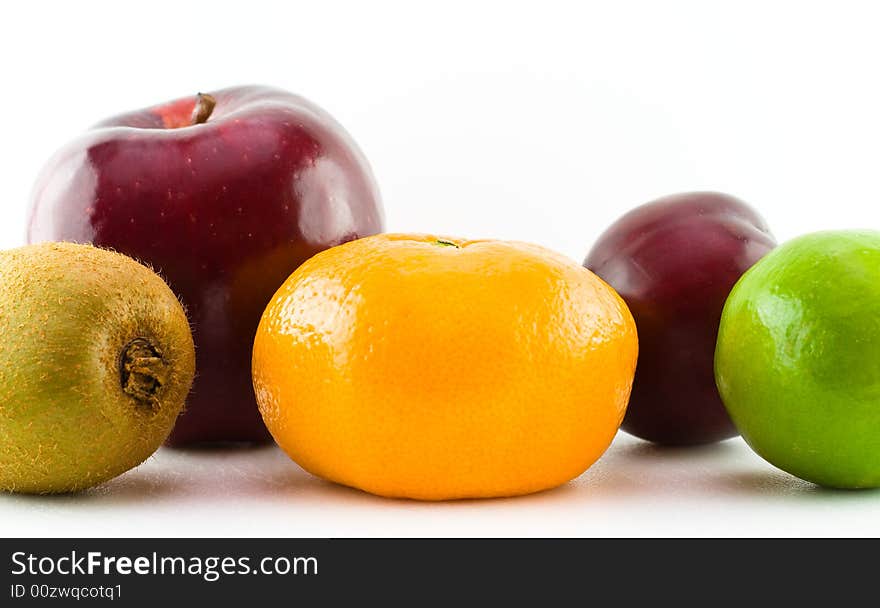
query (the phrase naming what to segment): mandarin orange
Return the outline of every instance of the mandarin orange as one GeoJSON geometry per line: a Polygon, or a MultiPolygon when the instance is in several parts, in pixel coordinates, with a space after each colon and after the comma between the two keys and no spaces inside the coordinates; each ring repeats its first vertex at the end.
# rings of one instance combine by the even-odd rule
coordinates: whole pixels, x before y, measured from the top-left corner
{"type": "Polygon", "coordinates": [[[519,495],[555,487],[583,473],[609,446],[625,413],[637,357],[636,328],[627,306],[611,287],[577,263],[540,246],[516,242],[458,239],[421,235],[384,234],[360,239],[317,254],[296,270],[278,290],[262,316],[254,345],[253,376],[256,396],[265,423],[280,446],[303,468],[321,477],[379,495],[431,500],[519,495]]]}

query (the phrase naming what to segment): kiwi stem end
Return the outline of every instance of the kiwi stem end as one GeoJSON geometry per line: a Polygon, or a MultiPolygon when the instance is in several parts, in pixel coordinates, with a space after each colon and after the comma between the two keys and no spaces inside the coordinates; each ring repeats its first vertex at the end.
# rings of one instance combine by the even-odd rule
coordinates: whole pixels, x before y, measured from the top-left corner
{"type": "Polygon", "coordinates": [[[124,347],[120,360],[120,381],[123,392],[137,400],[152,407],[158,403],[157,394],[162,385],[166,382],[168,369],[168,365],[159,352],[147,338],[135,338],[124,347]]]}

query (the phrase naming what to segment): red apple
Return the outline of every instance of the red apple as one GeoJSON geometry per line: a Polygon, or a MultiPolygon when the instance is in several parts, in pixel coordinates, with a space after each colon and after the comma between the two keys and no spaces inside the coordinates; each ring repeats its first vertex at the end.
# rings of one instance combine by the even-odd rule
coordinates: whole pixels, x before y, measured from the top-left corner
{"type": "Polygon", "coordinates": [[[29,242],[68,240],[112,248],[150,264],[165,277],[187,308],[197,348],[197,377],[186,407],[169,441],[177,445],[206,441],[261,441],[270,439],[258,412],[251,383],[250,364],[253,339],[263,308],[288,275],[309,257],[326,248],[383,230],[383,215],[379,193],[367,161],[347,132],[327,113],[301,97],[271,87],[243,86],[178,100],[107,119],[59,151],[43,170],[35,186],[27,234],[29,242]]]}

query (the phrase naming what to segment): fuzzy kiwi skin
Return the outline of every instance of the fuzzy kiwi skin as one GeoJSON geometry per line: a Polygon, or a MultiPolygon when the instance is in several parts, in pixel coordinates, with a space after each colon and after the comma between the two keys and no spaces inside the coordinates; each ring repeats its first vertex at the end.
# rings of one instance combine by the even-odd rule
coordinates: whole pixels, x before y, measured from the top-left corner
{"type": "Polygon", "coordinates": [[[185,312],[168,286],[152,270],[123,255],[88,245],[68,243],[43,243],[0,252],[0,490],[27,493],[55,493],[77,491],[100,484],[140,464],[164,442],[184,404],[192,382],[195,365],[194,345],[185,312]],[[139,338],[138,344],[149,343],[159,356],[155,374],[162,382],[151,391],[124,390],[123,378],[133,379],[122,371],[125,348],[139,338]]]}

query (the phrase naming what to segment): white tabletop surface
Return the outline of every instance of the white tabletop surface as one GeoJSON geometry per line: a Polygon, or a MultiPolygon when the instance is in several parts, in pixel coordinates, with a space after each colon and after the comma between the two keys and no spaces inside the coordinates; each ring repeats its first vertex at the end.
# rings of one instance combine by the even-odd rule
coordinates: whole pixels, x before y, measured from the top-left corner
{"type": "Polygon", "coordinates": [[[41,497],[0,495],[0,536],[264,536],[268,537],[431,536],[655,536],[880,535],[880,491],[829,491],[787,475],[759,459],[740,438],[701,448],[659,448],[621,432],[604,457],[578,479],[555,490],[518,498],[427,503],[382,498],[320,480],[304,472],[275,446],[178,450],[163,448],[144,465],[98,488],[76,495],[41,497]]]}

